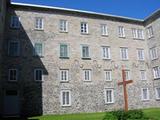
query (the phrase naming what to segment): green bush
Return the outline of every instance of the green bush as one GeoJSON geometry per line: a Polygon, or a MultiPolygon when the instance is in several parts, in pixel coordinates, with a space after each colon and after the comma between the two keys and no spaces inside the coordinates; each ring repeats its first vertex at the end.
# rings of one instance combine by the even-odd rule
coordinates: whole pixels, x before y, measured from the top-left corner
{"type": "Polygon", "coordinates": [[[117,118],[117,120],[148,120],[148,118],[145,118],[143,113],[142,110],[130,110],[127,112],[126,112],[123,110],[117,110],[119,111],[115,111],[109,112],[117,118]]]}
{"type": "Polygon", "coordinates": [[[129,120],[130,119],[140,119],[144,117],[144,115],[142,111],[143,110],[131,110],[127,112],[129,120]]]}

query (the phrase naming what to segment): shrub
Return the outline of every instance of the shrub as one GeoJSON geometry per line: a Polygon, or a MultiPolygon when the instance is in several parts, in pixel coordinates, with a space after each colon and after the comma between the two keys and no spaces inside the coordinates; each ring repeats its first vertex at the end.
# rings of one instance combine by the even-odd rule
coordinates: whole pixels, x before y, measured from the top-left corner
{"type": "Polygon", "coordinates": [[[127,112],[129,120],[130,119],[140,119],[144,117],[144,115],[142,111],[143,110],[131,110],[127,112]]]}
{"type": "Polygon", "coordinates": [[[130,110],[127,112],[126,112],[123,110],[117,110],[119,111],[114,111],[110,112],[111,114],[117,118],[117,120],[148,120],[148,118],[145,118],[143,113],[142,110],[130,110]]]}

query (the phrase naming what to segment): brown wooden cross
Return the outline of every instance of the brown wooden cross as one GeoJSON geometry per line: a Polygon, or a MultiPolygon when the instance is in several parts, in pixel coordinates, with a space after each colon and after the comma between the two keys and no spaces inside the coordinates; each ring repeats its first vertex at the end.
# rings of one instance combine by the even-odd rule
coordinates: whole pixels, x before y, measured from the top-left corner
{"type": "Polygon", "coordinates": [[[133,80],[126,80],[126,75],[125,70],[123,65],[122,68],[122,75],[123,81],[122,82],[118,82],[118,85],[123,85],[124,97],[125,107],[124,105],[125,111],[128,111],[128,99],[127,90],[127,86],[126,85],[133,82],[133,80]]]}

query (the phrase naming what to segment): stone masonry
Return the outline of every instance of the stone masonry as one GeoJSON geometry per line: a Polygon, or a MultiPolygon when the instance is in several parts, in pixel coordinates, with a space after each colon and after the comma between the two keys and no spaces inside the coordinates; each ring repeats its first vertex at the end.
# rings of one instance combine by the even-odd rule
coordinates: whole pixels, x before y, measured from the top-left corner
{"type": "Polygon", "coordinates": [[[5,31],[3,43],[2,83],[3,87],[3,91],[8,90],[17,90],[20,98],[20,115],[25,115],[30,116],[34,115],[51,114],[76,113],[110,111],[108,110],[122,109],[124,104],[123,99],[123,87],[117,85],[118,81],[122,81],[121,70],[121,66],[124,65],[126,69],[130,70],[130,75],[133,83],[128,85],[128,93],[129,109],[136,109],[141,108],[156,107],[160,106],[160,101],[156,100],[155,87],[160,86],[160,79],[154,80],[152,69],[155,66],[160,66],[160,30],[159,32],[160,24],[160,10],[145,20],[139,20],[128,18],[80,12],[69,10],[65,10],[53,8],[37,7],[30,5],[11,4],[7,9],[5,31]],[[8,56],[8,42],[11,40],[18,40],[20,43],[20,56],[16,57],[8,56]],[[71,106],[61,106],[60,101],[60,92],[64,89],[71,90],[71,106]],[[43,51],[44,51],[43,56],[39,57],[33,56],[33,44],[37,41],[42,42],[44,46],[43,51]],[[18,82],[8,82],[8,69],[13,67],[19,68],[18,78],[18,82]],[[114,103],[108,104],[105,103],[105,97],[104,92],[105,88],[112,88],[114,91],[114,103]],[[66,43],[69,47],[69,59],[63,59],[59,57],[60,49],[60,43],[66,43]],[[20,16],[20,29],[14,29],[10,28],[10,16],[20,16]],[[111,60],[106,60],[102,59],[101,46],[110,46],[111,52],[111,60]],[[90,49],[90,59],[85,60],[81,58],[81,45],[89,45],[90,49]],[[41,82],[34,81],[34,68],[40,68],[44,70],[43,74],[44,80],[41,82]],[[144,32],[144,40],[137,39],[133,39],[132,28],[142,29],[144,32]],[[154,61],[150,61],[149,48],[156,46],[158,49],[159,58],[154,61]],[[69,82],[60,82],[60,69],[69,69],[69,82]],[[63,33],[59,31],[59,19],[63,19],[68,21],[68,32],[63,33]],[[43,30],[35,30],[35,17],[39,17],[43,18],[44,28],[43,30]],[[129,59],[124,61],[120,59],[120,47],[127,47],[128,51],[129,59]],[[88,22],[89,30],[88,34],[81,34],[80,29],[80,22],[88,22]],[[87,82],[83,80],[83,69],[91,69],[91,81],[87,82]],[[145,101],[141,100],[141,88],[148,88],[149,92],[149,100],[145,101]],[[144,49],[145,59],[144,61],[137,60],[137,48],[144,49]],[[107,24],[108,30],[108,36],[101,36],[100,24],[107,24]],[[146,30],[148,26],[152,26],[154,31],[154,37],[150,39],[147,38],[146,30]],[[107,69],[112,70],[112,81],[105,81],[104,72],[107,69]],[[123,26],[125,29],[125,38],[118,37],[118,26],[123,26]],[[147,74],[147,80],[144,81],[140,80],[139,70],[145,70],[147,74]]]}

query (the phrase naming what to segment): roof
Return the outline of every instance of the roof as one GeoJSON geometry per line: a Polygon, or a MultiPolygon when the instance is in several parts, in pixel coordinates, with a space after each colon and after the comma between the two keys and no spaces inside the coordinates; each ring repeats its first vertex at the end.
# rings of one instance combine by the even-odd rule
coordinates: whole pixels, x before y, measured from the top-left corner
{"type": "Polygon", "coordinates": [[[41,5],[31,4],[21,3],[11,2],[12,7],[13,6],[24,7],[31,7],[37,9],[35,8],[40,9],[46,9],[53,10],[62,11],[74,13],[86,14],[87,15],[94,16],[92,15],[99,17],[97,16],[102,17],[116,19],[122,21],[132,22],[142,24],[140,23],[145,23],[143,22],[148,23],[146,22],[151,20],[150,19],[154,17],[156,15],[158,14],[156,13],[160,13],[160,9],[156,11],[149,16],[147,17],[143,20],[144,19],[139,19],[127,17],[115,15],[108,14],[95,12],[81,10],[73,9],[65,8],[57,7],[49,6],[41,5]]]}

